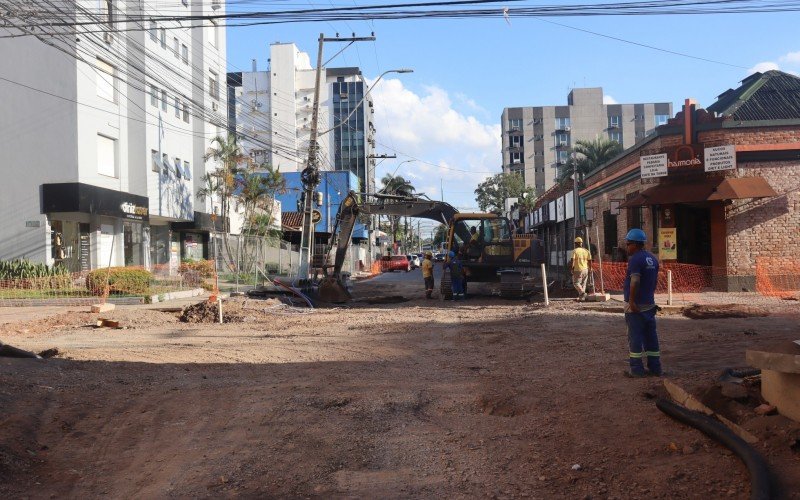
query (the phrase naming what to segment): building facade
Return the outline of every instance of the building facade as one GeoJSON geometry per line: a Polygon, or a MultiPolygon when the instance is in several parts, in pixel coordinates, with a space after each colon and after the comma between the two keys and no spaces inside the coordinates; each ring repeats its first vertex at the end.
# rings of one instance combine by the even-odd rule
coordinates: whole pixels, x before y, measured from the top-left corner
{"type": "Polygon", "coordinates": [[[593,141],[600,136],[618,142],[626,149],[653,133],[655,127],[665,124],[672,115],[672,103],[603,104],[603,88],[575,88],[568,94],[567,105],[557,106],[513,107],[505,108],[501,116],[503,173],[515,172],[523,175],[526,185],[534,188],[537,195],[541,195],[555,184],[560,169],[566,164],[571,148],[579,140],[593,141]]]}
{"type": "MultiPolygon", "coordinates": [[[[308,54],[302,52],[292,43],[275,43],[270,46],[269,70],[259,72],[254,61],[252,71],[228,74],[229,115],[232,129],[239,136],[244,150],[258,163],[269,163],[284,173],[301,171],[307,166],[316,75],[308,54]]],[[[323,68],[320,94],[319,131],[318,141],[320,154],[318,164],[321,170],[340,170],[353,172],[359,180],[356,190],[365,191],[374,187],[374,146],[373,103],[369,96],[364,99],[368,89],[358,68],[323,68]]]]}
{"type": "Polygon", "coordinates": [[[797,262],[795,246],[800,232],[800,78],[776,70],[752,75],[743,81],[741,87],[724,92],[713,105],[704,110],[688,99],[682,112],[645,141],[635,146],[589,176],[580,195],[585,205],[586,219],[597,228],[599,250],[606,259],[621,259],[626,231],[634,226],[644,229],[653,252],[665,263],[695,264],[706,270],[711,281],[708,285],[721,290],[738,291],[755,289],[759,265],[780,273],[790,263],[797,262]]]}
{"type": "Polygon", "coordinates": [[[4,106],[0,124],[6,132],[0,140],[5,153],[0,162],[8,183],[0,204],[8,219],[0,227],[0,259],[26,258],[34,261],[62,265],[75,272],[112,265],[176,268],[181,258],[204,258],[214,200],[197,197],[205,173],[216,166],[203,158],[213,136],[225,131],[225,95],[220,93],[219,77],[225,75],[225,29],[221,26],[202,27],[201,21],[133,23],[136,30],[118,29],[120,19],[183,13],[188,17],[224,13],[224,2],[183,2],[179,0],[160,2],[158,11],[140,2],[100,2],[84,0],[60,7],[50,2],[28,2],[28,7],[44,17],[92,19],[97,22],[74,28],[28,31],[24,12],[11,14],[12,32],[31,35],[6,39],[0,46],[0,74],[14,76],[0,83],[4,106]]]}

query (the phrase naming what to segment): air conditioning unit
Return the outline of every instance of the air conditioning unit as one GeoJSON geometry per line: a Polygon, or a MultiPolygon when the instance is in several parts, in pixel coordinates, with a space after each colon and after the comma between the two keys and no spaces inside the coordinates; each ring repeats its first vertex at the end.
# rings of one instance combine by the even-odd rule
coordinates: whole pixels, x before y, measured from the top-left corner
{"type": "Polygon", "coordinates": [[[113,36],[111,33],[107,32],[103,34],[103,39],[105,43],[110,44],[113,42],[113,36]]]}
{"type": "Polygon", "coordinates": [[[212,102],[212,111],[217,112],[219,108],[219,104],[217,102],[213,101],[212,102]]]}
{"type": "Polygon", "coordinates": [[[619,124],[613,124],[613,123],[609,125],[609,128],[612,129],[617,129],[619,128],[619,124]]]}
{"type": "Polygon", "coordinates": [[[569,132],[571,129],[571,127],[569,126],[565,126],[563,129],[564,131],[569,132]]]}

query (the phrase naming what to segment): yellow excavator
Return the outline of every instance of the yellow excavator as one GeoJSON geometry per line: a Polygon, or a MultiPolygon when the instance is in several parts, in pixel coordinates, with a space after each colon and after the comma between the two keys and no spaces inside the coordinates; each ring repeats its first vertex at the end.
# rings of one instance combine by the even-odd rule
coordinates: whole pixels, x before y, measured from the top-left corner
{"type": "MultiPolygon", "coordinates": [[[[341,203],[327,248],[327,253],[336,248],[333,264],[325,266],[318,290],[320,300],[331,303],[348,302],[352,298],[343,279],[342,270],[347,250],[356,223],[360,214],[373,215],[400,216],[430,219],[447,225],[447,249],[456,252],[461,258],[467,283],[474,282],[500,282],[500,296],[513,297],[522,297],[532,292],[535,271],[543,260],[542,244],[534,235],[514,234],[507,218],[491,213],[460,213],[448,203],[420,197],[408,197],[383,194],[365,195],[363,201],[356,192],[350,192],[341,203]]],[[[447,256],[440,280],[440,294],[443,299],[452,298],[447,256]]]]}

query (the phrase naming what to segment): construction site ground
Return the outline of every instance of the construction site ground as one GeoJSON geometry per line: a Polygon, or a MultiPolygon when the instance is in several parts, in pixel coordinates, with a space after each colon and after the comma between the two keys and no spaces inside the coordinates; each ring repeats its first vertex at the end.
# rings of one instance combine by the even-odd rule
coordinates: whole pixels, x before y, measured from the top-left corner
{"type": "MultiPolygon", "coordinates": [[[[180,323],[178,313],[127,305],[103,316],[120,321],[120,329],[94,328],[97,315],[79,307],[0,310],[0,341],[36,352],[55,347],[60,354],[44,360],[0,358],[0,498],[314,497],[381,498],[385,497],[598,498],[746,498],[750,494],[747,470],[733,454],[695,430],[669,419],[655,407],[654,399],[667,395],[659,378],[627,379],[628,346],[622,314],[596,311],[562,297],[545,309],[536,296],[530,302],[493,297],[488,286],[469,289],[486,294],[460,302],[425,300],[419,270],[408,273],[391,273],[354,284],[356,301],[346,307],[311,309],[287,306],[276,300],[231,299],[223,304],[236,323],[180,323]],[[360,299],[395,297],[373,305],[360,299]]],[[[668,377],[759,437],[755,448],[770,462],[783,498],[800,498],[800,425],[778,415],[757,416],[758,386],[733,401],[720,394],[716,380],[725,368],[745,366],[745,350],[751,346],[799,337],[797,303],[766,298],[758,303],[771,311],[767,317],[695,320],[674,313],[659,318],[662,357],[668,377]]]]}

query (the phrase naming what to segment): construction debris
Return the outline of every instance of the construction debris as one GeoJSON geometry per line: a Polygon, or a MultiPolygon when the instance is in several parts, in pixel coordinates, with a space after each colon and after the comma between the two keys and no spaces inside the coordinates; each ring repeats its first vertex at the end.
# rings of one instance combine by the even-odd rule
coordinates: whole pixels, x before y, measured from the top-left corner
{"type": "Polygon", "coordinates": [[[100,313],[109,312],[115,310],[115,304],[111,303],[105,303],[101,304],[95,304],[91,306],[91,313],[100,313]]]}
{"type": "Polygon", "coordinates": [[[96,325],[98,328],[101,327],[119,329],[120,325],[119,321],[109,319],[101,318],[97,318],[96,325]]]}

